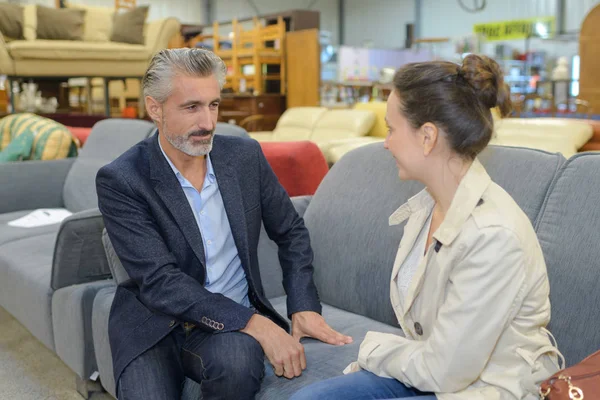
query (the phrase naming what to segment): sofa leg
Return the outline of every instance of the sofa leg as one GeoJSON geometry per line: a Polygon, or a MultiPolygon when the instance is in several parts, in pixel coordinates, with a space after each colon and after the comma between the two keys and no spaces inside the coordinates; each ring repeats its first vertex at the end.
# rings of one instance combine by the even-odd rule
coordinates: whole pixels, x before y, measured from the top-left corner
{"type": "Polygon", "coordinates": [[[93,394],[96,393],[105,392],[99,381],[85,380],[77,376],[76,381],[76,389],[79,394],[85,399],[90,399],[93,394]]]}

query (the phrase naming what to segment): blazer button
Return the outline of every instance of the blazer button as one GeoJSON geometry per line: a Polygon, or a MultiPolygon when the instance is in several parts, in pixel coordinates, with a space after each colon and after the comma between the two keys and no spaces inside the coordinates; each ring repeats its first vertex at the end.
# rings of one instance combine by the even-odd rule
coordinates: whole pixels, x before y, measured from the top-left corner
{"type": "Polygon", "coordinates": [[[419,322],[415,322],[414,327],[417,334],[417,335],[422,336],[423,334],[423,329],[420,323],[419,322]]]}
{"type": "Polygon", "coordinates": [[[171,320],[169,323],[169,327],[173,327],[174,326],[176,322],[175,320],[171,320]]]}

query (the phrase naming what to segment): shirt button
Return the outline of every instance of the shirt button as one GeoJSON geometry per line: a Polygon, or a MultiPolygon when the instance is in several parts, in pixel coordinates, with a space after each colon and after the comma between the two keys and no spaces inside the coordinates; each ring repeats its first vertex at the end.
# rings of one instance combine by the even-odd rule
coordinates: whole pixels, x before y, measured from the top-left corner
{"type": "Polygon", "coordinates": [[[207,240],[207,245],[211,245],[212,243],[212,241],[211,240],[207,240]]]}
{"type": "Polygon", "coordinates": [[[417,334],[417,335],[422,336],[423,334],[423,329],[420,323],[419,322],[415,322],[414,327],[417,334]]]}
{"type": "Polygon", "coordinates": [[[205,215],[205,211],[203,209],[200,213],[200,215],[205,215]]]}

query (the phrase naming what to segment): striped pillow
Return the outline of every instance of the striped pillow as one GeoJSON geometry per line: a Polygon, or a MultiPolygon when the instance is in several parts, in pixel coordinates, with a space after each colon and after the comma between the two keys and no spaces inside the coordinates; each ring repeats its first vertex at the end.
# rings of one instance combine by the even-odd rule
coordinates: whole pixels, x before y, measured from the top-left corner
{"type": "Polygon", "coordinates": [[[65,126],[50,119],[29,113],[23,113],[19,114],[12,114],[0,120],[0,150],[5,149],[13,139],[24,133],[29,132],[33,134],[34,140],[31,154],[28,160],[47,160],[60,159],[77,156],[78,150],[78,141],[65,126]]]}

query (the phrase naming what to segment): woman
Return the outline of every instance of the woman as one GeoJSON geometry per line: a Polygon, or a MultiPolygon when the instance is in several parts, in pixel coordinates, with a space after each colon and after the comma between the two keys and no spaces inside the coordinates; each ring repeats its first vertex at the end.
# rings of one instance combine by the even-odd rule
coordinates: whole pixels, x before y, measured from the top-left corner
{"type": "Polygon", "coordinates": [[[413,398],[447,400],[480,400],[537,399],[537,384],[559,370],[557,357],[562,357],[551,341],[546,327],[550,318],[549,286],[544,258],[536,235],[528,218],[510,196],[491,180],[477,157],[489,142],[493,131],[491,108],[498,107],[503,117],[510,111],[509,91],[497,62],[484,56],[468,55],[461,65],[445,62],[416,63],[405,66],[395,74],[393,91],[388,100],[386,118],[389,130],[384,146],[394,156],[401,180],[420,180],[427,188],[398,209],[390,218],[390,224],[398,224],[408,219],[393,268],[390,288],[392,304],[405,337],[369,331],[360,347],[357,361],[345,370],[346,375],[326,380],[304,388],[293,396],[292,400],[367,399],[413,398]]]}

